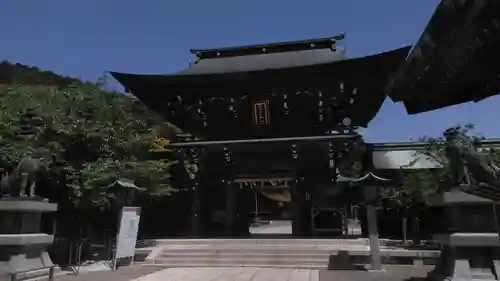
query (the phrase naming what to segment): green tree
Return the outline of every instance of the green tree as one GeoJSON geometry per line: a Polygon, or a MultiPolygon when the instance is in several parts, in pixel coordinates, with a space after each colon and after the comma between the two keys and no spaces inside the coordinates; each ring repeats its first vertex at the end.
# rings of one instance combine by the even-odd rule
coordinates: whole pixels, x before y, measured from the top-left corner
{"type": "MultiPolygon", "coordinates": [[[[406,230],[407,220],[410,220],[412,226],[416,226],[413,232],[414,243],[418,243],[418,216],[421,211],[427,207],[428,200],[430,196],[437,193],[451,178],[447,159],[444,152],[444,137],[439,137],[425,136],[418,139],[417,141],[427,143],[424,149],[415,153],[414,157],[414,161],[409,164],[414,166],[419,159],[424,159],[436,162],[442,167],[432,170],[410,170],[404,171],[403,180],[402,185],[384,190],[383,198],[389,205],[400,209],[403,215],[403,236],[406,241],[406,230]]],[[[485,138],[474,131],[474,125],[470,124],[458,127],[461,131],[471,138],[471,141],[477,142],[485,138]]],[[[500,153],[496,150],[490,150],[491,155],[500,161],[500,153]]]]}
{"type": "MultiPolygon", "coordinates": [[[[170,135],[177,129],[150,112],[137,100],[115,92],[105,92],[100,89],[101,84],[76,83],[66,88],[44,86],[0,85],[0,173],[9,172],[25,153],[31,153],[42,159],[45,167],[44,173],[51,186],[56,188],[66,201],[71,203],[75,209],[104,209],[124,204],[122,193],[139,193],[150,197],[167,195],[173,190],[169,183],[169,167],[176,162],[166,159],[157,159],[151,155],[151,148],[156,139],[170,135]],[[26,114],[38,122],[31,129],[29,136],[23,134],[23,124],[26,114]],[[132,181],[134,185],[117,190],[112,188],[112,183],[122,178],[132,181]]],[[[90,220],[93,218],[82,218],[82,220],[90,220]]]]}

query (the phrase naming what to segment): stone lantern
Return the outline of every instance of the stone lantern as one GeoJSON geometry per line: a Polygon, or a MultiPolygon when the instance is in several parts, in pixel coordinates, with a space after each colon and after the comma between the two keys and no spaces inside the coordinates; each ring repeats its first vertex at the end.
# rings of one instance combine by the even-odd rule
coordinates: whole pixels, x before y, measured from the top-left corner
{"type": "Polygon", "coordinates": [[[496,206],[494,201],[461,191],[459,187],[447,191],[430,198],[429,203],[439,214],[439,219],[434,230],[433,241],[441,245],[441,256],[435,268],[429,275],[434,280],[499,280],[500,268],[500,244],[498,232],[498,220],[496,214],[496,206]]]}
{"type": "Polygon", "coordinates": [[[40,160],[33,158],[29,155],[25,155],[15,169],[9,174],[3,176],[0,183],[0,280],[8,279],[12,280],[25,279],[36,271],[49,270],[49,280],[53,280],[54,266],[47,252],[46,248],[53,243],[54,236],[49,234],[41,233],[42,214],[57,211],[57,205],[35,195],[36,175],[40,166],[40,160]]]}
{"type": "Polygon", "coordinates": [[[382,270],[382,266],[380,250],[380,245],[378,233],[377,219],[376,206],[380,199],[380,188],[394,182],[390,179],[383,178],[371,172],[367,172],[364,176],[357,178],[350,178],[339,175],[336,180],[340,183],[347,183],[351,186],[358,186],[363,188],[363,196],[366,203],[367,220],[368,226],[369,240],[371,255],[371,267],[368,269],[376,271],[382,270]]]}
{"type": "Polygon", "coordinates": [[[49,270],[49,279],[53,276],[54,265],[45,248],[53,243],[54,236],[40,232],[40,228],[42,213],[57,211],[57,205],[43,200],[39,200],[17,197],[12,198],[0,198],[0,280],[5,277],[9,280],[16,280],[23,275],[28,276],[29,272],[46,269],[49,270]]]}

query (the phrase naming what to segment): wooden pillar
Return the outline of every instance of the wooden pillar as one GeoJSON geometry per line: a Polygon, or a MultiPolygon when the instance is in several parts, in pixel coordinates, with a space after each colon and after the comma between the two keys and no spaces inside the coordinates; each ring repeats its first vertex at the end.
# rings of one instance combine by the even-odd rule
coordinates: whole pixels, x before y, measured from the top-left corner
{"type": "Polygon", "coordinates": [[[225,170],[227,174],[226,179],[222,181],[226,188],[225,208],[226,226],[226,234],[231,237],[235,235],[237,216],[238,212],[237,203],[238,195],[240,186],[235,185],[234,180],[234,160],[232,156],[232,153],[229,147],[223,147],[223,158],[225,165],[225,170]]]}
{"type": "Polygon", "coordinates": [[[301,185],[303,192],[302,216],[303,217],[302,234],[303,237],[311,237],[312,233],[312,203],[311,198],[312,200],[311,192],[310,183],[308,183],[306,179],[301,185]]]}
{"type": "Polygon", "coordinates": [[[292,228],[292,235],[300,238],[303,234],[304,223],[303,216],[303,206],[305,199],[305,195],[304,191],[302,187],[302,181],[300,177],[300,168],[299,149],[297,145],[293,144],[291,148],[292,159],[294,167],[294,181],[290,189],[291,197],[292,228]]]}
{"type": "Polygon", "coordinates": [[[192,186],[192,206],[191,210],[192,215],[191,220],[191,237],[201,237],[205,236],[205,223],[204,192],[204,186],[201,182],[201,175],[200,170],[199,155],[200,151],[195,148],[191,148],[186,151],[185,155],[188,159],[188,165],[186,168],[190,178],[192,186]]]}
{"type": "Polygon", "coordinates": [[[253,218],[254,202],[251,200],[254,195],[253,190],[245,186],[235,186],[236,192],[235,207],[236,205],[236,220],[235,225],[236,229],[235,231],[236,235],[241,236],[250,236],[249,227],[251,222],[253,218]]]}
{"type": "Polygon", "coordinates": [[[204,216],[205,218],[204,209],[204,194],[202,186],[196,184],[193,190],[192,214],[191,225],[191,236],[196,238],[200,238],[204,236],[204,229],[205,231],[204,223],[205,225],[204,216]]]}
{"type": "Polygon", "coordinates": [[[291,200],[292,200],[291,204],[292,218],[292,232],[293,236],[299,237],[303,236],[304,222],[303,208],[305,196],[304,190],[303,190],[300,179],[297,179],[291,188],[291,200]]]}
{"type": "Polygon", "coordinates": [[[231,237],[235,236],[235,232],[237,215],[237,195],[240,188],[234,184],[230,181],[225,181],[226,187],[226,199],[225,203],[226,223],[226,229],[227,235],[231,237]]]}

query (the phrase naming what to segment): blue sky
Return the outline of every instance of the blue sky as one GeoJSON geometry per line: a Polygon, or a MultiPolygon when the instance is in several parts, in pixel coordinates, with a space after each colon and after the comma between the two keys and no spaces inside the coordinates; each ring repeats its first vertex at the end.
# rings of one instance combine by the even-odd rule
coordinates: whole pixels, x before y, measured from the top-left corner
{"type": "MultiPolygon", "coordinates": [[[[189,48],[206,48],[325,37],[346,31],[346,39],[340,44],[347,49],[349,58],[373,54],[416,42],[432,14],[439,0],[311,0],[307,1],[289,0],[255,0],[251,1],[223,0],[204,1],[144,0],[87,0],[83,1],[69,0],[0,0],[0,60],[7,60],[35,66],[61,74],[89,80],[94,80],[110,70],[125,72],[148,73],[167,73],[185,68],[192,59],[189,48]]],[[[494,97],[479,103],[471,103],[432,112],[409,116],[401,104],[395,104],[388,100],[368,128],[363,133],[367,141],[404,141],[424,135],[438,135],[448,126],[460,123],[475,123],[478,131],[488,137],[500,137],[500,127],[496,123],[500,116],[498,109],[500,97],[494,97]]]]}

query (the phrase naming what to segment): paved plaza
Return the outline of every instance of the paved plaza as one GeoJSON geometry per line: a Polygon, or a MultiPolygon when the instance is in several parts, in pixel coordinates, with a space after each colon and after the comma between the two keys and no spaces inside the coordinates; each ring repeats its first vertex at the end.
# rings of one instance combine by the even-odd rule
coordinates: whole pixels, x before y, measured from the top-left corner
{"type": "Polygon", "coordinates": [[[72,275],[57,276],[54,281],[164,281],[255,281],[362,281],[417,281],[424,280],[424,278],[431,267],[399,266],[394,265],[385,267],[385,273],[369,272],[362,270],[338,270],[332,271],[324,269],[318,270],[274,268],[234,267],[210,267],[165,268],[148,266],[134,265],[126,267],[120,268],[115,272],[109,271],[90,272],[76,276],[72,275]]]}
{"type": "Polygon", "coordinates": [[[135,281],[172,281],[176,280],[193,281],[197,280],[210,281],[284,281],[319,281],[319,273],[317,270],[295,269],[260,268],[244,267],[236,267],[226,268],[220,267],[222,268],[173,268],[162,270],[134,280],[135,281]]]}

